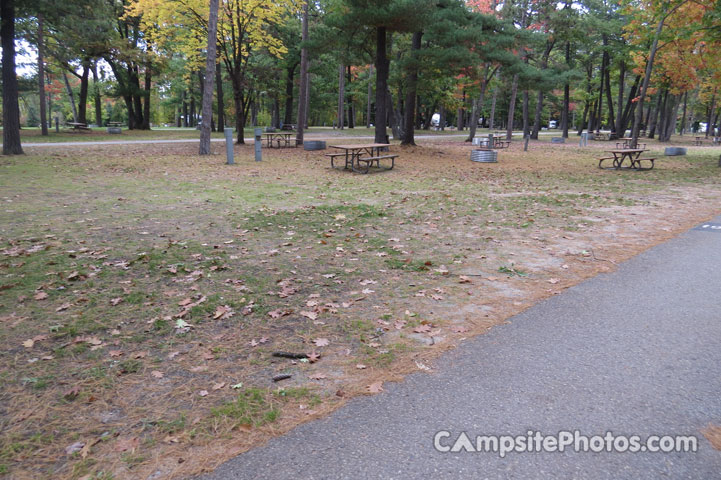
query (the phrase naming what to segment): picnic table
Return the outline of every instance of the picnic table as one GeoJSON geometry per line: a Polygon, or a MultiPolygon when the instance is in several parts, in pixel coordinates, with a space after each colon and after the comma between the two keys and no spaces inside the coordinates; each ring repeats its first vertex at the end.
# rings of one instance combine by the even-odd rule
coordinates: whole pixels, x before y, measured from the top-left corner
{"type": "Polygon", "coordinates": [[[73,128],[73,131],[89,131],[91,130],[87,125],[86,123],[76,122],[66,122],[66,126],[67,125],[73,128]]]}
{"type": "Polygon", "coordinates": [[[703,144],[703,140],[701,136],[696,136],[694,141],[694,145],[696,146],[700,146],[703,144]]]}
{"type": "Polygon", "coordinates": [[[609,167],[617,170],[623,168],[624,161],[629,160],[630,166],[625,168],[637,170],[648,170],[653,169],[655,160],[655,158],[642,158],[641,154],[647,150],[644,148],[634,148],[636,149],[625,148],[621,149],[607,150],[607,152],[612,154],[612,157],[604,157],[599,159],[599,168],[603,168],[602,163],[607,160],[612,160],[613,167],[609,167]],[[646,168],[641,167],[644,161],[650,162],[651,166],[646,168]]]}
{"type": "Polygon", "coordinates": [[[606,141],[610,139],[609,133],[605,133],[597,131],[598,132],[594,132],[593,136],[593,140],[600,141],[606,141]]]}
{"type": "Polygon", "coordinates": [[[267,148],[274,148],[274,143],[276,148],[292,147],[297,147],[297,142],[291,138],[294,134],[293,133],[279,132],[271,132],[262,134],[266,137],[267,148]]]}
{"type": "Polygon", "coordinates": [[[373,143],[371,144],[337,145],[329,145],[330,148],[334,148],[343,151],[338,153],[330,153],[325,155],[331,158],[331,166],[335,168],[334,161],[336,157],[342,157],[344,160],[344,169],[349,169],[355,172],[364,173],[368,173],[371,166],[375,163],[378,168],[380,168],[380,160],[391,159],[391,166],[386,169],[391,170],[394,166],[394,161],[398,154],[383,154],[391,144],[385,143],[373,143]]]}
{"type": "Polygon", "coordinates": [[[107,124],[107,126],[112,127],[120,127],[124,124],[122,122],[118,122],[112,121],[114,122],[108,121],[107,124]]]}
{"type": "MultiPolygon", "coordinates": [[[[627,149],[631,148],[631,143],[633,139],[630,137],[621,137],[623,138],[618,138],[619,142],[616,143],[616,147],[620,149],[623,148],[623,149],[627,149]]],[[[646,144],[644,143],[637,143],[637,148],[646,148],[646,144]]]]}
{"type": "Polygon", "coordinates": [[[501,134],[495,135],[494,133],[493,137],[493,145],[489,146],[490,135],[484,136],[479,137],[479,142],[480,146],[485,147],[496,148],[500,149],[509,147],[511,142],[503,139],[507,138],[505,134],[501,134]]]}

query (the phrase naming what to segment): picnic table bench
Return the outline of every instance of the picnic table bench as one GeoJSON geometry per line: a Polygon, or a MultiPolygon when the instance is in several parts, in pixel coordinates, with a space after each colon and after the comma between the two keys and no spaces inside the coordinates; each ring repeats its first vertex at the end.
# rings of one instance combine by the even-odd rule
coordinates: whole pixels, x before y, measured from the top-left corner
{"type": "Polygon", "coordinates": [[[293,133],[279,132],[270,132],[268,133],[263,133],[266,139],[267,147],[270,148],[278,148],[297,147],[297,142],[292,137],[293,133]]]}
{"type": "Polygon", "coordinates": [[[620,149],[608,150],[607,152],[613,155],[609,157],[603,157],[599,159],[599,168],[604,168],[602,165],[604,161],[611,160],[613,166],[608,168],[619,170],[619,169],[623,168],[623,163],[628,159],[630,166],[625,168],[640,171],[653,169],[656,158],[651,158],[641,157],[642,153],[648,151],[644,148],[637,148],[633,149],[627,148],[620,149]],[[643,162],[649,162],[651,167],[643,167],[643,162]]]}
{"type": "Polygon", "coordinates": [[[390,159],[391,163],[390,167],[386,167],[387,171],[393,169],[397,154],[386,154],[385,152],[390,145],[386,143],[376,143],[372,144],[342,145],[331,145],[328,147],[342,150],[342,152],[324,154],[331,159],[331,166],[335,168],[334,160],[338,157],[344,158],[344,169],[349,169],[355,172],[362,173],[368,173],[370,168],[374,163],[377,168],[381,168],[380,160],[390,159]]]}
{"type": "Polygon", "coordinates": [[[86,123],[76,122],[66,122],[66,125],[72,127],[73,131],[91,131],[91,130],[86,123]]]}

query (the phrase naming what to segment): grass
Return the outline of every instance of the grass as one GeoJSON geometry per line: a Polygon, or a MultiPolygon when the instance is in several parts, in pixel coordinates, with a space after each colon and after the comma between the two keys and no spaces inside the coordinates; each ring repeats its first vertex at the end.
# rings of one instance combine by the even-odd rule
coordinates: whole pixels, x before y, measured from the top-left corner
{"type": "MultiPolygon", "coordinates": [[[[184,453],[193,448],[194,457],[216,463],[316,414],[330,410],[375,381],[415,369],[416,356],[436,352],[413,331],[430,325],[435,337],[453,340],[458,324],[477,334],[557,288],[548,279],[574,283],[608,266],[594,257],[619,261],[715,211],[721,192],[716,150],[696,148],[686,157],[661,159],[652,172],[610,172],[593,168],[600,150],[534,143],[525,155],[516,144],[494,165],[472,164],[461,138],[439,136],[431,142],[402,150],[395,170],[363,176],[329,169],[323,154],[296,149],[264,152],[264,162],[254,162],[251,146],[237,147],[237,166],[225,166],[217,144],[215,156],[197,157],[191,144],[74,147],[66,149],[28,148],[25,156],[0,158],[0,400],[0,470],[19,477],[124,478],[179,470],[188,477],[199,471],[184,453]],[[87,458],[66,455],[64,449],[77,441],[93,443],[87,458]],[[315,363],[272,356],[275,351],[320,355],[315,363]],[[138,436],[143,451],[117,451],[118,441],[138,436]],[[271,378],[280,372],[293,374],[279,386],[271,378]],[[190,326],[177,329],[178,319],[190,326]]],[[[195,132],[168,132],[181,137],[195,132]]]]}

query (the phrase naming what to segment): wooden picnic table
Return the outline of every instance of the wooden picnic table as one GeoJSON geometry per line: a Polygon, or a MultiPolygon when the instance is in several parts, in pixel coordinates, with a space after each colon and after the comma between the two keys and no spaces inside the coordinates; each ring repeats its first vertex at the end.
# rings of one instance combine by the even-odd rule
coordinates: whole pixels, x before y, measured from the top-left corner
{"type": "Polygon", "coordinates": [[[493,145],[489,147],[490,134],[483,136],[479,136],[479,146],[485,147],[496,148],[505,148],[509,147],[511,142],[505,139],[507,134],[493,134],[493,145]]]}
{"type": "Polygon", "coordinates": [[[703,140],[701,136],[696,136],[694,141],[694,145],[696,146],[700,146],[703,144],[703,140]]]}
{"type": "Polygon", "coordinates": [[[67,125],[73,128],[73,131],[87,131],[91,130],[87,125],[86,123],[76,122],[66,122],[66,126],[67,125]]]}
{"type": "MultiPolygon", "coordinates": [[[[619,148],[627,149],[631,148],[631,143],[633,139],[630,137],[621,137],[616,140],[620,140],[616,143],[616,147],[619,148]]],[[[646,148],[646,144],[644,143],[637,143],[637,148],[646,148]]]]}
{"type": "Polygon", "coordinates": [[[380,167],[380,159],[391,159],[391,166],[386,169],[391,170],[394,166],[394,161],[398,154],[381,154],[391,145],[387,143],[373,143],[371,144],[333,145],[329,145],[330,148],[334,148],[342,151],[342,153],[331,153],[325,155],[331,158],[331,166],[335,168],[334,161],[336,157],[343,157],[345,161],[344,165],[344,169],[349,169],[355,172],[364,173],[368,173],[370,167],[374,162],[379,169],[380,167]]]}
{"type": "Polygon", "coordinates": [[[123,122],[113,122],[109,121],[108,123],[107,121],[107,126],[114,127],[119,127],[123,126],[123,122]]]}
{"type": "Polygon", "coordinates": [[[271,132],[269,133],[263,133],[266,139],[267,147],[272,148],[297,147],[297,142],[291,138],[295,133],[279,132],[271,132]],[[273,146],[275,141],[275,147],[273,146]]]}
{"type": "Polygon", "coordinates": [[[608,133],[600,132],[598,131],[593,133],[593,140],[600,141],[606,141],[610,139],[610,137],[608,133]]]}
{"type": "Polygon", "coordinates": [[[603,168],[602,163],[606,160],[612,160],[613,166],[612,168],[617,170],[623,168],[623,163],[628,159],[630,166],[625,168],[637,170],[648,170],[653,169],[655,160],[655,158],[642,158],[641,154],[647,150],[643,148],[636,148],[634,149],[626,148],[621,149],[607,150],[607,152],[612,154],[612,157],[604,157],[599,160],[599,168],[603,168]],[[642,168],[642,162],[649,161],[651,166],[647,168],[642,168]]]}

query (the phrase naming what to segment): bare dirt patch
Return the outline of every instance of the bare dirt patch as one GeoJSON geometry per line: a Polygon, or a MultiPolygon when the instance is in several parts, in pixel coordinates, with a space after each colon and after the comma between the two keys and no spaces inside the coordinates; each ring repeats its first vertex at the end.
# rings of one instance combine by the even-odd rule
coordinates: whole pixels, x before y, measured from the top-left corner
{"type": "Polygon", "coordinates": [[[237,166],[226,166],[218,144],[215,156],[196,157],[194,145],[133,145],[46,150],[30,148],[28,156],[0,160],[2,192],[0,262],[0,383],[0,470],[14,478],[176,478],[201,472],[302,422],[322,416],[355,395],[371,394],[410,371],[430,369],[437,354],[533,305],[666,239],[717,213],[721,191],[714,152],[664,159],[650,172],[609,172],[594,168],[603,145],[584,150],[535,142],[525,155],[518,144],[500,153],[498,165],[470,163],[468,145],[439,140],[409,148],[393,147],[401,154],[395,170],[362,176],[332,169],[322,153],[293,149],[264,151],[264,162],[253,162],[251,146],[236,146],[237,166]]]}

